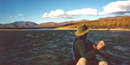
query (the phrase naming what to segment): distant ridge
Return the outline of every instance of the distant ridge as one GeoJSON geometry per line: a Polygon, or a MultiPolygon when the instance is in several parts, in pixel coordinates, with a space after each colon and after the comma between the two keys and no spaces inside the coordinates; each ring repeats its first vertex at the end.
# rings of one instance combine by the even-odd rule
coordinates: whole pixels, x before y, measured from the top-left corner
{"type": "Polygon", "coordinates": [[[76,28],[77,26],[77,24],[81,23],[85,23],[87,25],[91,28],[130,28],[130,16],[116,16],[114,17],[108,17],[100,18],[96,20],[87,20],[85,19],[77,21],[67,21],[59,23],[54,22],[50,22],[38,24],[30,21],[15,21],[14,23],[4,24],[0,24],[0,28],[22,28],[20,29],[25,28],[60,28],[58,27],[67,28],[76,28]]]}
{"type": "Polygon", "coordinates": [[[5,24],[1,24],[0,27],[3,28],[14,28],[27,27],[32,27],[37,25],[39,25],[35,23],[30,21],[16,21],[13,23],[5,24]]]}
{"type": "Polygon", "coordinates": [[[52,22],[42,23],[38,25],[34,26],[37,27],[60,27],[69,25],[74,24],[82,21],[67,21],[65,22],[58,23],[52,22]]]}
{"type": "Polygon", "coordinates": [[[130,16],[117,16],[113,17],[108,17],[100,18],[97,20],[102,20],[113,19],[118,19],[126,17],[130,17],[130,16]]]}

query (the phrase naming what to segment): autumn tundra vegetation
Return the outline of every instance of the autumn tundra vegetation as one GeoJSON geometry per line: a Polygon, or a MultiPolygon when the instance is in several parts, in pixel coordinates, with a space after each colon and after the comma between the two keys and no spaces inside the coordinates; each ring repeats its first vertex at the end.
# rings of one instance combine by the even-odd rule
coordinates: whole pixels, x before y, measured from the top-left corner
{"type": "Polygon", "coordinates": [[[96,29],[103,28],[112,29],[116,28],[114,29],[119,28],[126,29],[130,29],[130,16],[126,17],[128,16],[120,18],[108,18],[107,20],[107,18],[95,20],[90,20],[92,21],[88,20],[81,20],[80,22],[76,23],[72,24],[74,23],[70,24],[68,24],[62,27],[58,27],[61,28],[76,28],[77,24],[82,23],[84,23],[92,29],[96,29]]]}

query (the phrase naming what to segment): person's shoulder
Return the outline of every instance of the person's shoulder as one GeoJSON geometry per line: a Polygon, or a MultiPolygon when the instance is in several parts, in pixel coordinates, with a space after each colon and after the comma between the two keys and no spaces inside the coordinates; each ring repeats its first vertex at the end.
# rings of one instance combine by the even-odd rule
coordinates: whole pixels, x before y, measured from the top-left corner
{"type": "Polygon", "coordinates": [[[87,41],[92,44],[94,44],[89,40],[85,40],[87,41]]]}
{"type": "Polygon", "coordinates": [[[86,41],[91,43],[91,41],[90,40],[86,40],[86,41]]]}
{"type": "Polygon", "coordinates": [[[84,44],[86,42],[84,41],[80,39],[79,39],[74,43],[77,44],[84,44]]]}

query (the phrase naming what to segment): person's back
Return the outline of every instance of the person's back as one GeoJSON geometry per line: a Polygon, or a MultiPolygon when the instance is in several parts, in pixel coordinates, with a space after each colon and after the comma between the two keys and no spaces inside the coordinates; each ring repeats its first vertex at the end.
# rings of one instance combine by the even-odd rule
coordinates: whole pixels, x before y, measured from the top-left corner
{"type": "Polygon", "coordinates": [[[98,50],[93,48],[92,44],[90,44],[92,43],[87,40],[87,42],[82,39],[83,38],[78,38],[73,45],[74,47],[73,46],[74,50],[73,49],[75,57],[75,60],[76,64],[81,57],[87,58],[88,62],[92,62],[91,63],[95,60],[95,55],[97,51],[98,53],[98,50]],[[89,52],[89,53],[88,54],[88,52],[89,52]]]}
{"type": "Polygon", "coordinates": [[[87,35],[89,31],[89,28],[84,24],[79,24],[77,28],[77,32],[76,30],[75,35],[78,37],[76,38],[75,39],[72,46],[74,47],[72,48],[73,54],[73,60],[76,64],[77,65],[86,65],[90,63],[92,60],[92,63],[95,59],[95,55],[99,52],[99,50],[103,48],[104,45],[102,46],[98,44],[97,46],[98,47],[94,49],[91,43],[92,42],[86,41],[87,35]]]}

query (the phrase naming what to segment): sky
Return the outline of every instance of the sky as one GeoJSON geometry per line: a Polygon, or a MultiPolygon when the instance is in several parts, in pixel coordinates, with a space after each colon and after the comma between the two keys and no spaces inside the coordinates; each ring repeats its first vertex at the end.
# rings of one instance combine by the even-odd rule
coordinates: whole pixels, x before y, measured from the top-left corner
{"type": "Polygon", "coordinates": [[[101,18],[107,17],[122,16],[130,16],[130,0],[0,0],[0,24],[12,23],[16,21],[30,21],[34,22],[38,24],[49,22],[56,22],[58,23],[68,21],[76,21],[85,19],[88,20],[95,20],[101,18]]]}

